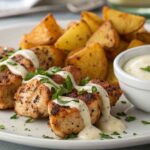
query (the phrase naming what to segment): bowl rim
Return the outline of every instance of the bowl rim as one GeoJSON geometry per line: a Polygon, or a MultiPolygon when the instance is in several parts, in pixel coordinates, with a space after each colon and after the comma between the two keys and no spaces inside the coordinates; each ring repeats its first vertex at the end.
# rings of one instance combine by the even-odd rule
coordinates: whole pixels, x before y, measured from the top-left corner
{"type": "MultiPolygon", "coordinates": [[[[139,53],[137,52],[142,51],[144,50],[142,49],[149,49],[149,51],[147,51],[150,55],[150,43],[149,45],[145,45],[132,48],[125,50],[127,51],[122,52],[118,55],[116,57],[113,64],[114,68],[114,72],[116,76],[118,79],[119,80],[127,84],[133,86],[131,87],[135,87],[139,89],[150,90],[150,80],[143,80],[135,77],[131,75],[124,71],[120,63],[120,62],[126,54],[127,57],[127,53],[128,55],[127,59],[130,55],[129,54],[131,54],[131,53],[135,55],[136,56],[130,57],[133,58],[137,56],[142,56],[137,54],[139,53]],[[133,84],[133,82],[136,83],[136,86],[133,84]],[[143,85],[141,88],[140,85],[143,85]],[[126,80],[122,80],[122,78],[124,79],[126,80]],[[138,85],[140,86],[137,87],[137,85],[138,85]]],[[[142,55],[144,55],[145,52],[146,55],[146,53],[145,51],[142,55]]]]}

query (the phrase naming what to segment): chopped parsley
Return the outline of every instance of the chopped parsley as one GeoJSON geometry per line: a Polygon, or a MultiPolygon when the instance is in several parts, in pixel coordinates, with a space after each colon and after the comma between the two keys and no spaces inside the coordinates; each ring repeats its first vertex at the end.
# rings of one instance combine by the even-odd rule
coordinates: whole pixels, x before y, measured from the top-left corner
{"type": "Polygon", "coordinates": [[[127,134],[127,132],[125,131],[122,132],[125,134],[127,134]]]}
{"type": "Polygon", "coordinates": [[[150,121],[148,121],[142,120],[141,122],[146,125],[150,125],[150,121]]]}
{"type": "Polygon", "coordinates": [[[63,87],[61,87],[57,89],[53,88],[52,89],[52,99],[56,99],[60,96],[64,94],[64,92],[65,92],[63,87]]]}
{"type": "Polygon", "coordinates": [[[119,134],[118,138],[122,138],[119,134]]]}
{"type": "Polygon", "coordinates": [[[104,133],[100,133],[100,137],[102,140],[105,139],[113,139],[113,137],[109,135],[104,133]]]}
{"type": "Polygon", "coordinates": [[[73,133],[69,134],[65,139],[72,139],[77,138],[77,134],[73,133]]]}
{"type": "Polygon", "coordinates": [[[42,135],[43,138],[48,139],[54,139],[54,138],[46,135],[42,135]]]}
{"type": "Polygon", "coordinates": [[[52,67],[48,70],[53,73],[53,74],[58,72],[62,70],[62,68],[54,66],[55,67],[52,67]]]}
{"type": "Polygon", "coordinates": [[[136,117],[134,116],[127,116],[125,119],[125,121],[130,122],[137,120],[136,119],[136,117]]]}
{"type": "Polygon", "coordinates": [[[139,68],[144,71],[150,72],[150,66],[147,66],[143,68],[139,68]]]}
{"type": "Polygon", "coordinates": [[[17,114],[15,114],[11,116],[10,119],[18,119],[18,118],[17,114]]]}
{"type": "Polygon", "coordinates": [[[121,101],[122,104],[126,104],[128,102],[124,101],[121,101]]]}
{"type": "Polygon", "coordinates": [[[121,135],[119,133],[115,131],[116,132],[114,132],[110,135],[121,135]]]}
{"type": "Polygon", "coordinates": [[[123,117],[127,115],[125,112],[118,112],[117,114],[118,116],[123,117]]]}
{"type": "Polygon", "coordinates": [[[0,129],[3,129],[1,130],[5,129],[5,126],[4,125],[0,125],[0,129]]]}
{"type": "Polygon", "coordinates": [[[30,131],[28,132],[32,131],[28,128],[25,128],[25,131],[30,131]]]}
{"type": "Polygon", "coordinates": [[[138,133],[133,133],[134,136],[138,135],[136,134],[138,133]]]}
{"type": "Polygon", "coordinates": [[[71,80],[70,76],[67,76],[67,77],[64,82],[63,87],[67,90],[65,92],[66,94],[72,91],[74,87],[73,88],[73,84],[71,80]]]}
{"type": "Polygon", "coordinates": [[[94,86],[92,86],[92,93],[96,93],[97,92],[97,88],[94,86]]]}
{"type": "Polygon", "coordinates": [[[33,122],[34,119],[32,118],[28,118],[25,122],[25,123],[29,123],[33,122]]]}
{"type": "Polygon", "coordinates": [[[87,84],[90,80],[90,78],[89,77],[85,77],[85,78],[81,80],[80,85],[83,86],[87,84]]]}
{"type": "Polygon", "coordinates": [[[7,64],[14,66],[18,65],[17,64],[16,62],[11,61],[7,61],[7,64]]]}

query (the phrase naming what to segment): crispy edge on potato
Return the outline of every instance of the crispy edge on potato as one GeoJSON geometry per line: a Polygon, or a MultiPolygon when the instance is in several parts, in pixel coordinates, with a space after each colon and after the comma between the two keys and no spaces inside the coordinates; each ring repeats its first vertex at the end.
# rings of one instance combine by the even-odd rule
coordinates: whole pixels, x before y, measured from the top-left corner
{"type": "Polygon", "coordinates": [[[95,43],[91,45],[86,47],[79,51],[75,53],[66,59],[66,65],[72,65],[80,69],[82,77],[83,78],[87,76],[91,77],[89,78],[105,79],[107,72],[107,59],[104,51],[102,47],[97,43],[95,43]]]}
{"type": "Polygon", "coordinates": [[[145,43],[139,40],[135,39],[134,39],[129,43],[128,47],[129,48],[127,49],[132,48],[140,46],[145,45],[145,43]]]}
{"type": "Polygon", "coordinates": [[[103,15],[104,20],[111,20],[115,28],[118,32],[120,34],[128,34],[136,31],[142,27],[145,22],[145,18],[144,17],[131,14],[122,12],[117,10],[112,9],[108,7],[103,7],[102,13],[103,15]]]}
{"type": "Polygon", "coordinates": [[[49,45],[54,44],[55,41],[61,36],[63,32],[61,28],[57,23],[55,19],[52,14],[48,14],[37,26],[35,26],[33,30],[29,33],[24,36],[20,43],[20,47],[23,48],[30,48],[34,46],[40,45],[44,45],[49,44],[49,45]]]}
{"type": "Polygon", "coordinates": [[[109,21],[105,21],[98,29],[90,38],[87,42],[87,45],[89,45],[93,43],[99,43],[104,49],[109,50],[113,50],[113,49],[118,47],[119,45],[120,40],[118,34],[114,28],[111,22],[109,21]]]}
{"type": "Polygon", "coordinates": [[[61,49],[66,51],[70,51],[75,49],[84,47],[87,41],[91,35],[92,34],[90,29],[89,27],[84,20],[80,20],[80,22],[74,24],[66,30],[64,34],[56,41],[55,46],[56,48],[61,49]]]}
{"type": "Polygon", "coordinates": [[[81,12],[81,17],[88,25],[93,33],[96,31],[103,22],[101,18],[97,15],[94,13],[86,11],[82,11],[84,12],[81,12]]]}
{"type": "Polygon", "coordinates": [[[123,51],[125,51],[127,49],[128,45],[129,44],[125,41],[121,40],[120,41],[118,48],[114,48],[114,50],[110,51],[106,51],[106,53],[109,59],[113,61],[117,55],[123,51]]]}

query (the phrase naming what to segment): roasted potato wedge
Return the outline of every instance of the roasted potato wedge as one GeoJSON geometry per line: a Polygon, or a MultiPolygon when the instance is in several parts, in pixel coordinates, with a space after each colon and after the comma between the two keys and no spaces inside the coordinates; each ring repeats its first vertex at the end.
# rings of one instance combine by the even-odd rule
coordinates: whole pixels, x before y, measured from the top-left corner
{"type": "Polygon", "coordinates": [[[37,45],[31,44],[28,40],[27,35],[24,35],[20,42],[19,47],[22,49],[29,49],[36,46],[37,45]]]}
{"type": "Polygon", "coordinates": [[[111,9],[108,7],[104,7],[102,12],[104,20],[111,20],[111,21],[113,24],[115,28],[118,32],[120,34],[128,34],[136,31],[142,27],[145,22],[145,18],[144,17],[131,14],[122,12],[112,9],[111,9]]]}
{"type": "Polygon", "coordinates": [[[89,76],[90,78],[105,79],[107,72],[107,59],[104,51],[102,47],[97,43],[95,43],[88,46],[68,57],[66,61],[66,65],[71,65],[75,66],[81,70],[81,74],[83,78],[84,77],[89,76]]]}
{"type": "Polygon", "coordinates": [[[118,81],[114,73],[113,64],[113,62],[112,61],[108,61],[108,73],[107,74],[106,81],[110,82],[108,83],[118,84],[118,81]]]}
{"type": "Polygon", "coordinates": [[[69,51],[80,48],[84,47],[87,41],[91,35],[92,33],[89,27],[84,20],[82,20],[79,22],[74,24],[67,29],[69,30],[66,30],[64,34],[56,41],[55,46],[57,48],[62,50],[69,51]]]}
{"type": "Polygon", "coordinates": [[[96,31],[103,22],[101,18],[97,15],[91,12],[89,12],[85,11],[81,13],[81,17],[88,25],[93,33],[96,31]]]}
{"type": "Polygon", "coordinates": [[[136,38],[141,41],[147,44],[150,44],[150,32],[145,32],[147,31],[143,32],[137,32],[136,34],[136,38]]]}
{"type": "Polygon", "coordinates": [[[44,58],[42,54],[41,55],[37,55],[40,56],[41,64],[42,62],[41,66],[45,64],[45,61],[47,61],[51,62],[51,66],[59,66],[63,67],[64,65],[65,60],[66,56],[62,51],[53,47],[54,46],[42,45],[44,46],[39,46],[32,48],[36,55],[36,53],[42,53],[40,52],[45,53],[47,53],[47,56],[46,54],[44,58]],[[48,57],[49,56],[51,57],[48,57]]]}
{"type": "Polygon", "coordinates": [[[134,39],[129,43],[128,48],[128,49],[131,48],[144,45],[145,43],[139,40],[135,39],[134,39]]]}
{"type": "MultiPolygon", "coordinates": [[[[62,30],[61,28],[57,23],[54,17],[50,14],[48,14],[41,22],[41,23],[36,26],[30,33],[26,34],[25,38],[28,42],[29,43],[29,47],[33,45],[37,46],[40,45],[44,45],[48,44],[49,45],[54,44],[54,43],[62,34],[62,30]]],[[[23,42],[21,41],[21,43],[25,43],[23,42]]]]}
{"type": "Polygon", "coordinates": [[[105,21],[99,28],[91,37],[87,42],[87,45],[90,45],[92,43],[99,43],[104,49],[109,50],[113,50],[113,49],[118,47],[119,45],[119,37],[116,31],[113,27],[112,23],[109,21],[105,21]]]}
{"type": "Polygon", "coordinates": [[[120,44],[119,44],[118,48],[114,48],[114,50],[110,51],[108,51],[106,52],[108,57],[110,60],[114,60],[115,57],[121,52],[127,49],[128,45],[128,43],[126,41],[120,40],[120,44]]]}

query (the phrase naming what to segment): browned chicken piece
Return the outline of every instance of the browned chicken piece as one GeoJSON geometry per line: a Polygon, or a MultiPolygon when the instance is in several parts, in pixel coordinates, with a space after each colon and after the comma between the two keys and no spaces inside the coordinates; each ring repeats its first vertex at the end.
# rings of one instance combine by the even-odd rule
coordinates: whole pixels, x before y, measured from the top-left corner
{"type": "MultiPolygon", "coordinates": [[[[21,84],[22,78],[23,77],[12,74],[7,68],[7,71],[0,69],[0,109],[4,109],[13,108],[14,106],[14,95],[16,91],[19,87],[21,84]],[[5,79],[4,77],[5,75],[5,79]],[[9,78],[9,82],[8,80],[9,78]]],[[[32,49],[35,53],[39,59],[40,67],[46,69],[48,69],[52,65],[50,57],[50,53],[44,51],[44,52],[39,49],[32,49]]],[[[20,64],[25,67],[27,71],[32,72],[34,72],[36,68],[34,66],[31,61],[27,59],[21,55],[17,54],[19,55],[14,56],[12,59],[20,64]]],[[[2,58],[6,56],[7,56],[8,52],[12,51],[14,49],[10,48],[2,48],[1,46],[0,51],[0,57],[2,58]]]]}
{"type": "Polygon", "coordinates": [[[107,92],[110,99],[110,105],[112,106],[116,104],[116,103],[119,99],[122,93],[122,92],[119,85],[117,84],[110,84],[106,81],[98,80],[99,79],[94,79],[89,82],[91,82],[99,85],[103,87],[107,92]]]}
{"type": "MultiPolygon", "coordinates": [[[[31,81],[24,84],[20,87],[15,95],[16,102],[15,103],[15,109],[16,113],[20,115],[27,116],[34,118],[37,118],[48,117],[48,113],[47,106],[48,101],[51,100],[52,97],[50,96],[52,95],[50,90],[43,84],[39,81],[35,79],[36,80],[31,80],[31,81]],[[38,99],[35,104],[34,100],[37,95],[38,99]]],[[[64,80],[60,75],[55,75],[51,78],[58,84],[63,84],[64,80]]],[[[70,69],[70,73],[72,73],[72,70],[75,71],[75,69],[74,67],[68,67],[73,69],[70,69]]],[[[74,75],[76,75],[74,72],[73,75],[75,77],[74,75]]],[[[67,67],[63,68],[66,69],[67,67]]],[[[78,69],[76,70],[77,72],[78,70],[78,69]]]]}
{"type": "Polygon", "coordinates": [[[39,81],[35,79],[33,79],[32,82],[30,82],[26,84],[24,84],[20,87],[15,95],[15,100],[16,98],[15,105],[15,110],[17,114],[24,116],[35,118],[39,118],[48,117],[47,107],[48,103],[51,98],[51,93],[49,89],[43,84],[39,81]]]}
{"type": "MultiPolygon", "coordinates": [[[[58,136],[62,138],[66,137],[67,136],[72,133],[79,133],[84,127],[84,123],[79,111],[77,108],[72,108],[68,107],[60,106],[52,101],[50,101],[48,106],[49,120],[49,124],[53,132],[58,136]]],[[[97,124],[95,123],[99,120],[101,112],[101,105],[102,107],[100,95],[96,93],[85,93],[81,95],[76,95],[78,94],[74,92],[66,96],[75,97],[84,101],[88,107],[89,109],[92,124],[97,124]]]]}
{"type": "Polygon", "coordinates": [[[14,94],[17,90],[19,86],[20,86],[22,82],[22,78],[19,76],[17,76],[11,73],[7,68],[3,68],[3,70],[4,71],[0,72],[0,109],[8,109],[13,107],[14,105],[14,99],[13,101],[14,94]]]}
{"type": "Polygon", "coordinates": [[[10,52],[14,50],[13,48],[7,47],[0,47],[0,59],[1,59],[8,56],[8,52],[10,52]]]}

